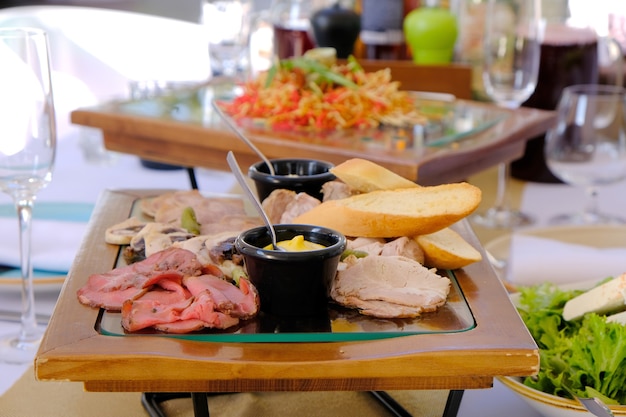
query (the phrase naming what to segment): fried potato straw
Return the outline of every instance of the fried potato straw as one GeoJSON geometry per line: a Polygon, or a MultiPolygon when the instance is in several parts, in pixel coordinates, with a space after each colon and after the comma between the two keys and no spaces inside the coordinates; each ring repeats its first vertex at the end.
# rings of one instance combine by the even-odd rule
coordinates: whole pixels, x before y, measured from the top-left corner
{"type": "Polygon", "coordinates": [[[243,94],[224,106],[225,111],[235,119],[246,119],[259,120],[277,130],[324,130],[354,128],[375,128],[382,124],[397,127],[406,127],[425,122],[426,118],[418,110],[411,96],[405,91],[399,91],[400,82],[391,81],[391,73],[389,69],[366,73],[359,65],[353,61],[343,65],[335,65],[328,70],[346,79],[349,85],[345,86],[331,81],[315,72],[296,67],[286,68],[282,66],[276,69],[275,73],[269,72],[261,74],[258,78],[245,84],[243,94]]]}

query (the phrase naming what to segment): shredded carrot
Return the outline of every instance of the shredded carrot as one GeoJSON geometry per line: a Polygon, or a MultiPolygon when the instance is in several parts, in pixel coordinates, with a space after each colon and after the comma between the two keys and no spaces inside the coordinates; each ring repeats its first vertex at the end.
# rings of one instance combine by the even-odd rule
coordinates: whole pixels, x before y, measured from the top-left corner
{"type": "Polygon", "coordinates": [[[228,103],[224,104],[224,110],[235,119],[245,119],[260,120],[274,129],[295,130],[326,130],[352,128],[371,128],[385,125],[405,127],[425,122],[425,118],[407,92],[399,90],[399,83],[391,80],[391,74],[389,69],[366,73],[362,68],[346,65],[336,65],[329,69],[354,83],[354,87],[340,85],[326,81],[316,83],[315,78],[301,68],[279,68],[272,74],[265,73],[243,85],[243,94],[228,103]]]}

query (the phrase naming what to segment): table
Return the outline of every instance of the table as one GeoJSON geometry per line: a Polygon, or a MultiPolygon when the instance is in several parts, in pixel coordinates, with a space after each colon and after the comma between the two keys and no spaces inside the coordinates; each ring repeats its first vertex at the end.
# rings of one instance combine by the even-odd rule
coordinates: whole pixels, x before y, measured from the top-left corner
{"type": "MultiPolygon", "coordinates": [[[[124,410],[124,416],[141,417],[146,415],[140,403],[140,393],[84,392],[82,383],[62,382],[35,382],[33,369],[28,365],[23,366],[0,364],[0,408],[14,406],[18,415],[29,416],[47,415],[53,417],[81,416],[87,414],[98,417],[109,416],[113,410],[124,410]],[[43,398],[62,404],[52,408],[45,402],[32,402],[32,395],[36,391],[43,398]],[[18,380],[25,371],[26,384],[18,380]]],[[[94,165],[84,160],[78,145],[78,138],[64,131],[59,150],[58,164],[54,180],[39,196],[38,203],[72,201],[95,203],[101,190],[107,188],[163,186],[168,187],[185,187],[188,183],[183,171],[162,172],[143,168],[135,157],[128,155],[117,155],[115,162],[109,165],[94,165]]],[[[548,218],[566,209],[574,210],[583,206],[583,192],[572,187],[555,184],[537,184],[513,180],[511,186],[514,199],[513,205],[534,216],[538,226],[545,226],[548,218]]],[[[457,417],[499,417],[514,410],[517,417],[539,417],[539,414],[496,380],[493,388],[465,390],[457,417]]],[[[626,203],[626,184],[622,183],[600,191],[600,207],[607,212],[617,215],[622,214],[622,208],[626,203]]],[[[221,192],[231,192],[236,183],[230,174],[199,170],[200,189],[221,192]]],[[[490,170],[470,178],[470,182],[480,187],[484,193],[483,206],[491,204],[495,192],[496,176],[494,170],[490,170]]],[[[58,291],[36,295],[37,312],[50,314],[56,302],[58,291]]],[[[4,309],[19,309],[19,298],[16,291],[6,291],[0,286],[0,303],[4,309]]],[[[473,228],[483,244],[505,232],[473,228]]],[[[14,323],[0,321],[0,333],[4,334],[17,328],[14,323]]],[[[0,201],[9,202],[8,197],[1,196],[0,201]]]]}
{"type": "MultiPolygon", "coordinates": [[[[427,185],[460,181],[499,163],[514,160],[522,155],[526,141],[545,132],[554,122],[554,112],[525,108],[513,110],[499,108],[492,104],[458,99],[452,106],[503,119],[492,127],[442,146],[418,146],[411,141],[396,143],[394,137],[386,137],[382,140],[365,141],[366,137],[358,132],[336,132],[328,139],[320,139],[319,135],[307,135],[248,128],[247,134],[259,149],[269,158],[293,157],[315,158],[338,164],[350,158],[364,158],[377,163],[408,179],[427,185]]],[[[111,150],[137,155],[143,158],[186,166],[228,170],[225,158],[228,151],[234,151],[244,171],[260,158],[230,130],[212,109],[210,100],[222,93],[223,86],[214,82],[193,91],[167,97],[132,101],[117,101],[71,111],[72,123],[102,130],[106,147],[111,150]],[[194,106],[188,105],[194,99],[194,106]]]]}

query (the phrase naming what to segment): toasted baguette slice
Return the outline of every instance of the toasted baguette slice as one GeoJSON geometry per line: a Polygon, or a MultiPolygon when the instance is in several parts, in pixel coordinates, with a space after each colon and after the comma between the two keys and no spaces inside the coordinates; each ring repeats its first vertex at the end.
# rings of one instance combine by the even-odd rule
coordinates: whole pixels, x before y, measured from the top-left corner
{"type": "Polygon", "coordinates": [[[381,238],[422,235],[432,233],[450,225],[472,213],[481,201],[481,189],[467,183],[455,183],[428,187],[422,187],[375,191],[342,199],[327,201],[294,219],[295,223],[319,225],[331,228],[351,237],[377,237],[381,238]]]}
{"type": "Polygon", "coordinates": [[[626,273],[621,275],[603,284],[593,288],[571,299],[565,303],[562,315],[565,320],[569,321],[581,318],[587,313],[593,312],[599,314],[606,314],[624,309],[626,289],[626,273]]]}
{"type": "Polygon", "coordinates": [[[355,158],[346,161],[330,169],[334,175],[355,190],[364,193],[379,190],[386,190],[402,188],[412,188],[419,187],[419,185],[398,175],[391,171],[379,165],[364,159],[355,158]]]}
{"type": "Polygon", "coordinates": [[[424,253],[424,263],[427,267],[442,269],[457,269],[478,261],[482,260],[482,255],[459,234],[453,230],[447,227],[436,232],[415,237],[416,241],[424,253]]]}

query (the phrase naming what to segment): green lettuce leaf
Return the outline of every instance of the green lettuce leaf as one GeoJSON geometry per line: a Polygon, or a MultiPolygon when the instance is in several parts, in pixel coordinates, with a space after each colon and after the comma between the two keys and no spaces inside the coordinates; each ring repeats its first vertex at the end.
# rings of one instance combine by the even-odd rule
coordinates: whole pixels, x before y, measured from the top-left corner
{"type": "Polygon", "coordinates": [[[518,311],[540,349],[540,370],[538,375],[525,378],[524,384],[541,391],[563,397],[572,398],[572,394],[584,397],[599,397],[608,404],[626,404],[626,327],[618,323],[607,323],[605,317],[594,314],[588,314],[581,320],[569,322],[562,318],[563,307],[567,301],[583,291],[562,291],[552,284],[543,284],[521,289],[518,311]]]}

